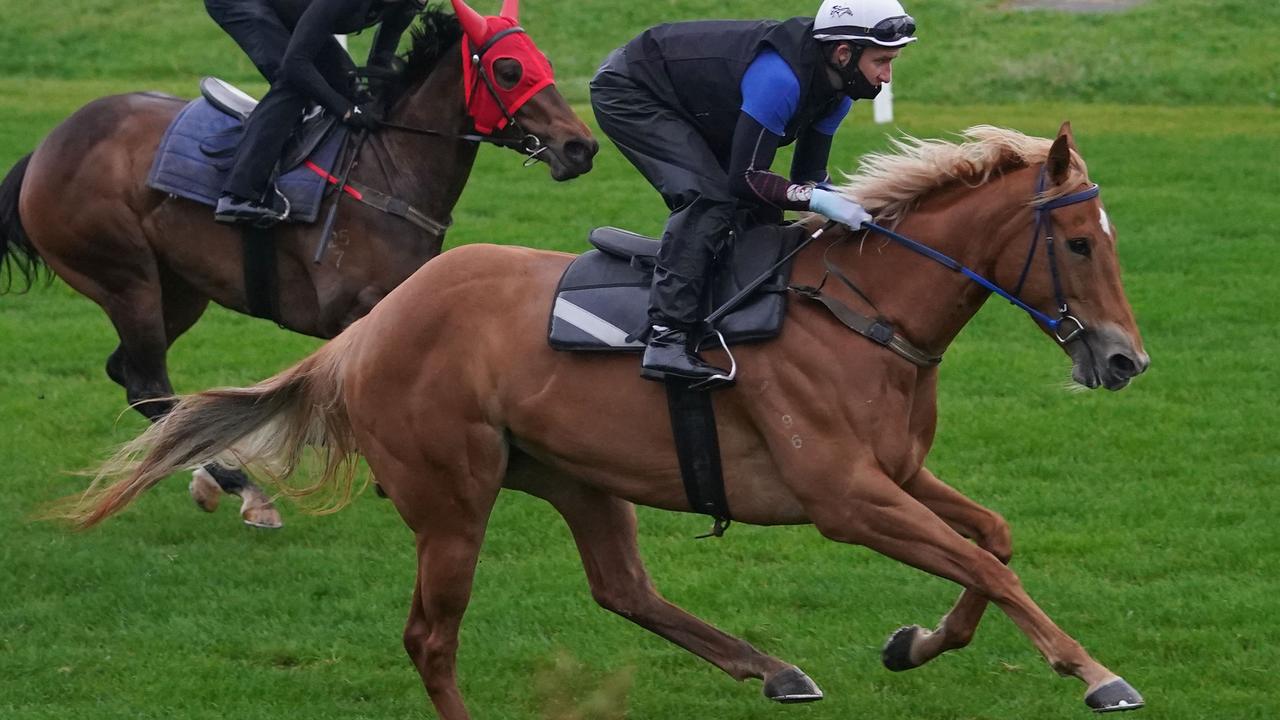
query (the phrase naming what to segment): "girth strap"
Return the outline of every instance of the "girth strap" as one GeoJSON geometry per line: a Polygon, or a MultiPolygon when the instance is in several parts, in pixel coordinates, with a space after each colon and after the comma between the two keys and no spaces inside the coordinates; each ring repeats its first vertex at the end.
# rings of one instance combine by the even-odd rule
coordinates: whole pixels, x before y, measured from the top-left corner
{"type": "Polygon", "coordinates": [[[710,392],[691,390],[689,386],[676,382],[667,382],[666,387],[668,405],[679,465],[688,501],[692,510],[712,517],[715,523],[711,532],[699,537],[722,536],[732,520],[725,492],[714,412],[710,392]]]}
{"type": "Polygon", "coordinates": [[[248,313],[254,317],[271,320],[278,323],[280,318],[279,307],[276,253],[277,251],[274,233],[271,228],[262,228],[249,224],[242,228],[243,275],[248,313]]]}
{"type": "Polygon", "coordinates": [[[941,356],[931,355],[915,346],[895,331],[891,323],[882,319],[873,319],[855,311],[836,298],[821,292],[820,288],[808,286],[793,285],[788,288],[802,297],[822,303],[839,320],[850,329],[880,345],[886,347],[905,359],[919,367],[926,368],[937,366],[942,360],[941,356]]]}

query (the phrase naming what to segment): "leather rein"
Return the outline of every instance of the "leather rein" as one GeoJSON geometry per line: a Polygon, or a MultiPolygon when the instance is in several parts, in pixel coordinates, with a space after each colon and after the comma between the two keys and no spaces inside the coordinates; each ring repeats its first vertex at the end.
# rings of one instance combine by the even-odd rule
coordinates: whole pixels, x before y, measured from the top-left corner
{"type": "MultiPolygon", "coordinates": [[[[1035,220],[1028,254],[1016,287],[1010,292],[947,255],[877,224],[868,222],[863,228],[882,235],[910,250],[963,275],[1027,313],[1050,330],[1057,341],[1064,344],[1076,338],[1086,329],[1084,323],[1070,312],[1063,288],[1055,250],[1051,216],[1052,210],[1090,200],[1098,196],[1100,191],[1098,185],[1092,183],[1088,188],[1040,204],[1035,207],[1035,220]],[[1033,261],[1043,233],[1057,308],[1057,317],[1053,317],[1029,305],[1019,297],[1033,261]]],[[[852,330],[885,347],[919,367],[926,368],[938,365],[943,358],[920,349],[896,331],[892,323],[882,316],[875,304],[828,256],[832,248],[848,239],[848,236],[829,245],[824,255],[825,274],[817,287],[794,285],[788,288],[802,297],[821,302],[835,317],[852,330]],[[875,310],[878,316],[874,319],[855,311],[837,299],[821,292],[829,276],[834,276],[875,310]]],[[[1036,187],[1037,198],[1044,192],[1047,175],[1042,168],[1036,187]]]]}

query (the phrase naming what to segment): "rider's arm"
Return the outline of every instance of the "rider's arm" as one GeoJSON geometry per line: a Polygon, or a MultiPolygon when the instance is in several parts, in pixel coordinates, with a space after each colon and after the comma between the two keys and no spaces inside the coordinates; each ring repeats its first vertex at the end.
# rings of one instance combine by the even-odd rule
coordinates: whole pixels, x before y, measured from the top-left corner
{"type": "Polygon", "coordinates": [[[821,183],[830,180],[827,167],[834,133],[850,109],[852,101],[846,96],[830,113],[802,132],[798,138],[791,168],[791,177],[794,182],[821,183]]]}
{"type": "Polygon", "coordinates": [[[738,198],[755,203],[761,203],[787,210],[808,210],[812,188],[809,184],[793,183],[788,179],[769,170],[782,137],[773,133],[745,111],[740,115],[735,131],[730,159],[729,174],[730,190],[738,198]]]}
{"type": "Polygon", "coordinates": [[[386,68],[392,66],[401,36],[410,25],[422,7],[416,0],[404,0],[386,11],[375,33],[366,65],[386,68]]]}
{"type": "Polygon", "coordinates": [[[290,86],[324,106],[328,111],[340,117],[350,109],[352,103],[343,93],[330,85],[316,67],[316,58],[333,40],[333,31],[341,19],[359,5],[359,0],[315,0],[307,8],[299,19],[287,47],[282,64],[282,77],[290,86]]]}

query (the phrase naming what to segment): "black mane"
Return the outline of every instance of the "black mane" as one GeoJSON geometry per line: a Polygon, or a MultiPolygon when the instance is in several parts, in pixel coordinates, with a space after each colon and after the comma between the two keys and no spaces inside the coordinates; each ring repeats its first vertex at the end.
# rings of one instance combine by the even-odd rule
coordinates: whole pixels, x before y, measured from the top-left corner
{"type": "Polygon", "coordinates": [[[419,16],[419,22],[412,27],[411,34],[412,46],[404,56],[405,69],[391,93],[391,105],[405,91],[418,85],[427,78],[443,55],[457,44],[462,36],[461,24],[453,14],[444,12],[439,6],[426,6],[419,16]]]}

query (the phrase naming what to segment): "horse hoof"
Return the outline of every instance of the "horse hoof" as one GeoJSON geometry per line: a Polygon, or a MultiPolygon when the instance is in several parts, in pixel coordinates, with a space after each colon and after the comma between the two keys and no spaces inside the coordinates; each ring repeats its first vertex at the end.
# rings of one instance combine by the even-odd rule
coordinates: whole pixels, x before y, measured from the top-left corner
{"type": "Polygon", "coordinates": [[[1097,688],[1088,694],[1085,699],[1086,704],[1093,710],[1098,713],[1126,711],[1139,709],[1145,704],[1141,695],[1122,678],[1117,678],[1097,688]]]}
{"type": "Polygon", "coordinates": [[[242,520],[247,526],[264,529],[278,529],[283,527],[283,521],[279,513],[271,502],[265,499],[245,499],[241,509],[242,520]]]}
{"type": "Polygon", "coordinates": [[[919,667],[919,664],[912,661],[910,655],[910,651],[915,639],[923,629],[917,624],[900,628],[891,635],[883,647],[881,653],[882,664],[890,671],[899,672],[919,667]]]}
{"type": "Polygon", "coordinates": [[[192,499],[201,510],[211,513],[218,508],[222,492],[220,487],[210,474],[203,468],[198,468],[193,472],[191,481],[189,485],[189,492],[192,499]]]}
{"type": "Polygon", "coordinates": [[[771,700],[781,703],[794,703],[811,702],[823,699],[823,692],[804,672],[794,667],[789,667],[775,674],[766,681],[763,690],[764,695],[771,700]]]}

